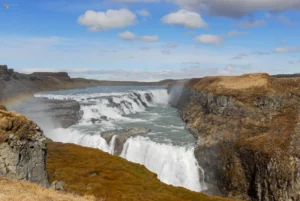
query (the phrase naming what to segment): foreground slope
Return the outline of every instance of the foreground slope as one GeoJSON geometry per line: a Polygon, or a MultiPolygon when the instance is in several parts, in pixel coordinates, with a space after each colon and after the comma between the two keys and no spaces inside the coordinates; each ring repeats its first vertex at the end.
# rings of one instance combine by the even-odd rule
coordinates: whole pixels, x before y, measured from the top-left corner
{"type": "Polygon", "coordinates": [[[105,198],[106,201],[119,201],[123,200],[130,201],[217,201],[228,200],[226,199],[210,197],[203,194],[190,191],[185,189],[164,184],[157,179],[157,175],[151,172],[141,165],[126,161],[126,160],[101,151],[97,149],[87,148],[71,144],[67,144],[48,142],[48,159],[47,168],[50,179],[50,182],[57,180],[65,182],[65,189],[69,192],[75,192],[81,194],[91,194],[98,198],[105,198]]]}
{"type": "MultiPolygon", "coordinates": [[[[44,188],[38,185],[29,182],[12,180],[7,178],[0,177],[0,200],[3,201],[58,201],[96,201],[96,199],[92,196],[77,196],[72,194],[60,193],[56,191],[44,188]]],[[[100,198],[99,201],[101,201],[100,198]]]]}
{"type": "Polygon", "coordinates": [[[218,186],[224,195],[237,198],[262,201],[296,200],[300,200],[300,158],[299,154],[300,134],[300,78],[275,78],[265,74],[248,74],[243,76],[231,77],[208,77],[201,79],[193,79],[186,83],[182,95],[179,100],[174,106],[178,107],[187,127],[193,134],[197,140],[195,147],[195,155],[201,167],[205,170],[207,182],[214,186],[218,186]]]}

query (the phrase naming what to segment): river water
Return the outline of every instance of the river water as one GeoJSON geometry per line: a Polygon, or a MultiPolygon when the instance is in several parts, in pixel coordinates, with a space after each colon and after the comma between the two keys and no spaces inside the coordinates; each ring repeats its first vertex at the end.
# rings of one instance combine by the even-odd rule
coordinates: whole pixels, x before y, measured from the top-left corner
{"type": "Polygon", "coordinates": [[[204,173],[198,164],[194,156],[194,137],[184,129],[184,123],[179,116],[176,110],[169,105],[169,96],[166,89],[157,87],[102,86],[84,89],[58,91],[36,94],[35,97],[42,98],[65,100],[70,99],[78,101],[81,106],[81,110],[82,118],[78,124],[66,129],[60,128],[54,129],[46,132],[45,135],[54,141],[66,143],[72,143],[93,148],[97,148],[110,153],[114,153],[114,139],[108,144],[105,139],[101,137],[101,132],[106,131],[140,126],[152,130],[146,135],[142,135],[129,138],[125,143],[122,152],[120,156],[130,161],[145,165],[146,168],[157,174],[159,179],[163,182],[171,185],[184,187],[191,190],[200,192],[206,189],[204,182],[204,173]]]}

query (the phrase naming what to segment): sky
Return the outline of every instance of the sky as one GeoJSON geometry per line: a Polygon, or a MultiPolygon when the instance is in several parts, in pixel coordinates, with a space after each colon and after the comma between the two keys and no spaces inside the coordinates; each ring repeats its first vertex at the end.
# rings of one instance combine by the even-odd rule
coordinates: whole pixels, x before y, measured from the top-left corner
{"type": "Polygon", "coordinates": [[[270,74],[293,73],[300,73],[300,0],[101,0],[0,0],[1,5],[0,10],[0,64],[5,64],[19,72],[28,73],[39,71],[66,71],[73,77],[81,77],[105,80],[126,80],[153,81],[167,79],[177,79],[218,75],[238,75],[248,73],[266,72],[270,74]]]}

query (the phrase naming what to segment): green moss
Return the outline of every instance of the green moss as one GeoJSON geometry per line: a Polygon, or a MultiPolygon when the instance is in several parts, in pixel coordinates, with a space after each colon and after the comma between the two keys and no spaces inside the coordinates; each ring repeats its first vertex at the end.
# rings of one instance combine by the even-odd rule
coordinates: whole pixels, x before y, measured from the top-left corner
{"type": "Polygon", "coordinates": [[[48,157],[47,168],[51,182],[57,180],[66,182],[66,191],[73,192],[83,195],[84,194],[92,194],[99,198],[106,198],[106,201],[117,201],[121,200],[136,201],[146,200],[153,201],[206,201],[229,200],[216,197],[209,197],[201,193],[193,192],[183,188],[167,185],[161,182],[157,179],[157,175],[147,170],[144,166],[126,161],[126,160],[103,152],[97,149],[86,148],[75,145],[69,144],[54,143],[48,142],[48,157]]]}

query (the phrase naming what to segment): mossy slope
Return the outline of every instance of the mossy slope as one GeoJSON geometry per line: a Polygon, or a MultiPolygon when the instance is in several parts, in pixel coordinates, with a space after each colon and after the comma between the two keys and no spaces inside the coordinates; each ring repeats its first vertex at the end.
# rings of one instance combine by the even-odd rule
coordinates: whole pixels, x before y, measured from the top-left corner
{"type": "Polygon", "coordinates": [[[110,155],[97,149],[87,148],[71,144],[65,144],[49,142],[48,145],[48,161],[47,168],[50,178],[50,182],[57,180],[65,182],[67,191],[82,194],[91,194],[99,198],[105,198],[106,201],[118,201],[122,200],[133,201],[218,201],[225,201],[226,199],[215,197],[209,197],[203,194],[190,191],[183,188],[166,185],[158,180],[156,174],[149,172],[144,166],[126,161],[125,159],[110,155]]]}

